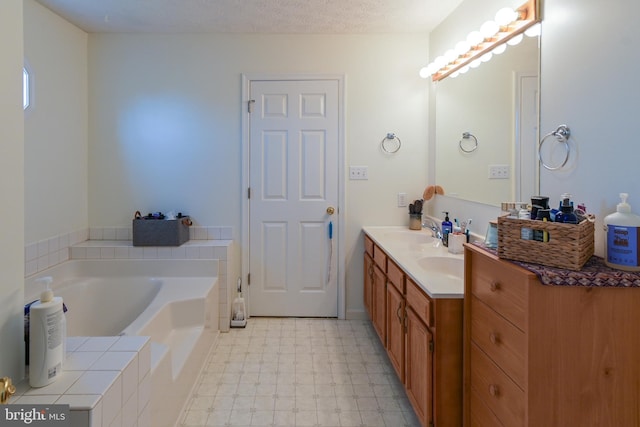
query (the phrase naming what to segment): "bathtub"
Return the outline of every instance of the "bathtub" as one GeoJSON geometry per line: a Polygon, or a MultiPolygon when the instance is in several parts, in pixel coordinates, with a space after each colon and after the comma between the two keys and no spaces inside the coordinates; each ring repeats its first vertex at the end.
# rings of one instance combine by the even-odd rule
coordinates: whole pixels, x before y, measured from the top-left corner
{"type": "Polygon", "coordinates": [[[43,276],[52,276],[54,280],[52,286],[55,296],[62,296],[67,308],[67,326],[68,336],[102,336],[135,335],[149,336],[151,341],[151,379],[152,391],[151,402],[152,426],[174,426],[202,368],[208,353],[218,334],[218,307],[217,262],[208,260],[72,260],[58,265],[27,279],[25,286],[25,302],[37,299],[41,290],[34,280],[43,276]]]}

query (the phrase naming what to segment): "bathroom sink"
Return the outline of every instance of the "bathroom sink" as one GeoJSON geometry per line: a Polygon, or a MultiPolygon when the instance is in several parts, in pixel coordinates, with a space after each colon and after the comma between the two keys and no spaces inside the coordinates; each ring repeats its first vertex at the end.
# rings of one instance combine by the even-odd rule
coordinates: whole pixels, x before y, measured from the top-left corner
{"type": "Polygon", "coordinates": [[[437,239],[421,231],[403,230],[399,230],[397,231],[392,231],[385,233],[385,238],[389,239],[395,243],[405,242],[411,244],[425,244],[434,242],[437,239]]]}
{"type": "Polygon", "coordinates": [[[424,257],[417,260],[418,264],[424,269],[429,272],[448,277],[454,279],[463,280],[464,270],[463,258],[441,257],[424,257]]]}

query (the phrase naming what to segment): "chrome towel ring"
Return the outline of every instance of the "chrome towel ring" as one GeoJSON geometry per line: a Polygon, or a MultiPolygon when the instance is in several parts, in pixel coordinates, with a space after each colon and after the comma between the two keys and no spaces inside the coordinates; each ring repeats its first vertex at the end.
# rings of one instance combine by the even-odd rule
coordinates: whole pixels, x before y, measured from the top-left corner
{"type": "Polygon", "coordinates": [[[570,147],[568,141],[571,134],[570,130],[568,126],[563,124],[557,127],[557,129],[547,134],[543,137],[539,143],[538,150],[538,157],[543,167],[547,169],[552,171],[561,169],[565,166],[569,158],[570,152],[570,147]],[[542,154],[542,149],[543,145],[547,139],[552,136],[555,137],[558,142],[564,144],[565,152],[565,156],[563,161],[559,165],[555,166],[551,166],[543,159],[542,154]]]}
{"type": "Polygon", "coordinates": [[[386,137],[381,141],[381,147],[383,151],[389,154],[393,154],[397,152],[401,147],[401,140],[393,133],[387,133],[386,137]]]}
{"type": "Polygon", "coordinates": [[[476,137],[472,134],[469,132],[465,132],[462,134],[462,138],[459,142],[459,146],[460,150],[466,153],[470,153],[474,151],[478,148],[478,141],[476,137]],[[468,149],[464,148],[463,144],[463,140],[467,140],[469,139],[473,139],[474,143],[472,147],[468,149]]]}

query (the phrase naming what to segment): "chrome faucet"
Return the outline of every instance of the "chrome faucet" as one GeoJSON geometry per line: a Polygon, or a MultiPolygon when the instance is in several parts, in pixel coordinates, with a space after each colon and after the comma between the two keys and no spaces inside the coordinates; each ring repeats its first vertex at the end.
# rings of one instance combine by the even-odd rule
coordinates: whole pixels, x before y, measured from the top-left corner
{"type": "Polygon", "coordinates": [[[443,236],[442,231],[438,223],[435,221],[427,217],[424,217],[423,222],[422,224],[423,228],[428,228],[432,231],[432,236],[437,238],[438,239],[442,240],[443,236]]]}

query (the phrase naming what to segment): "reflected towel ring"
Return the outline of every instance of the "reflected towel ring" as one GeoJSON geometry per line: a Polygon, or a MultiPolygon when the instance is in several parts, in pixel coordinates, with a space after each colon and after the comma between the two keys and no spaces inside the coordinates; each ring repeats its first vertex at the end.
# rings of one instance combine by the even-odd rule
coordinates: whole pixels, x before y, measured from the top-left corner
{"type": "Polygon", "coordinates": [[[401,140],[393,133],[387,133],[386,137],[381,141],[381,147],[383,151],[389,154],[393,154],[397,152],[401,147],[401,140]]]}
{"type": "Polygon", "coordinates": [[[569,158],[570,152],[570,147],[568,141],[571,134],[569,127],[566,125],[560,125],[556,130],[549,133],[544,136],[541,140],[538,147],[538,157],[543,167],[547,169],[552,171],[561,169],[565,166],[569,158]],[[560,165],[556,166],[551,166],[545,162],[542,156],[542,147],[546,140],[553,135],[559,143],[563,143],[565,148],[565,155],[564,159],[560,165]]]}
{"type": "Polygon", "coordinates": [[[476,137],[472,134],[469,132],[465,132],[462,134],[462,138],[459,142],[459,146],[460,150],[466,153],[470,153],[474,151],[478,148],[478,141],[476,137]],[[472,148],[468,149],[463,148],[463,139],[470,139],[472,138],[474,140],[474,144],[472,148]]]}

